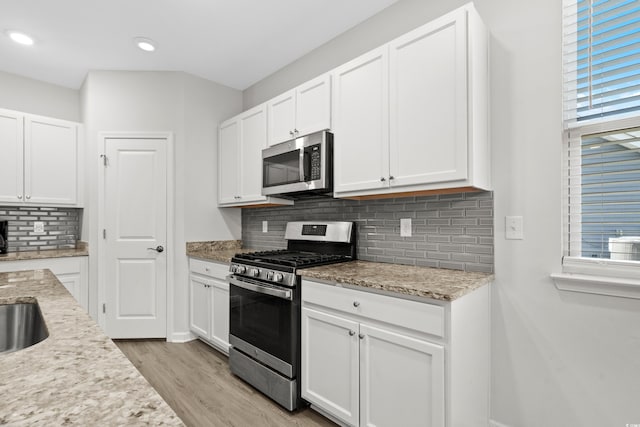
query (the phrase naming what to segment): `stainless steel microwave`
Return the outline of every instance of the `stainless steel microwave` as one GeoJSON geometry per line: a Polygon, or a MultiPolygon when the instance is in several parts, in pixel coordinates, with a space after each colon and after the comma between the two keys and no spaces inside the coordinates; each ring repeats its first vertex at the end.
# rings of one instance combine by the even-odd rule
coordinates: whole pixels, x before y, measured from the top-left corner
{"type": "Polygon", "coordinates": [[[333,145],[333,134],[327,131],[323,131],[304,136],[266,148],[262,152],[262,195],[277,195],[283,197],[294,198],[306,195],[329,193],[333,191],[333,155],[332,151],[333,145]]]}

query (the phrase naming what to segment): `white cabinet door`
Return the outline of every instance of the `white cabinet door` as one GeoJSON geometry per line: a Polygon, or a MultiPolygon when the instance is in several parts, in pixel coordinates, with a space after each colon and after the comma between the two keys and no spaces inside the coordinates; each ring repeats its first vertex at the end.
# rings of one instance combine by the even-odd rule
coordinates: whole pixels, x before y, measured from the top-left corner
{"type": "Polygon", "coordinates": [[[298,136],[306,135],[315,132],[331,128],[331,77],[328,73],[301,85],[296,90],[296,123],[294,133],[298,136]]]}
{"type": "Polygon", "coordinates": [[[221,349],[227,353],[229,348],[229,285],[227,281],[216,279],[212,279],[210,283],[211,301],[212,310],[211,315],[210,340],[221,349]]]}
{"type": "Polygon", "coordinates": [[[361,426],[445,427],[444,383],[444,350],[442,346],[364,324],[360,324],[360,406],[361,426]]]}
{"type": "Polygon", "coordinates": [[[78,149],[77,124],[52,119],[38,118],[27,116],[25,120],[24,173],[24,196],[26,202],[37,204],[67,204],[72,205],[77,203],[78,167],[77,157],[78,149]]]}
{"type": "Polygon", "coordinates": [[[272,145],[289,140],[295,137],[294,131],[295,127],[296,99],[295,100],[296,90],[291,90],[267,102],[269,122],[268,131],[268,144],[272,145]]]}
{"type": "Polygon", "coordinates": [[[238,119],[232,119],[221,124],[219,132],[218,167],[218,200],[220,204],[233,203],[238,202],[239,192],[239,180],[240,174],[238,169],[239,161],[240,139],[240,127],[238,119]]]}
{"type": "Polygon", "coordinates": [[[0,153],[2,153],[2,163],[0,167],[0,201],[14,203],[23,201],[23,115],[12,111],[0,110],[0,153]]]}
{"type": "Polygon", "coordinates": [[[358,323],[349,320],[307,308],[302,308],[302,324],[301,375],[302,397],[323,410],[350,425],[355,426],[359,424],[358,378],[359,374],[358,370],[359,362],[358,323]]]}
{"type": "Polygon", "coordinates": [[[264,104],[253,108],[241,114],[239,118],[241,147],[238,167],[240,171],[240,190],[239,195],[242,202],[252,202],[265,201],[266,197],[261,195],[262,185],[262,150],[267,147],[266,139],[267,137],[267,113],[264,104]]]}
{"type": "Polygon", "coordinates": [[[390,43],[390,162],[391,186],[406,186],[468,179],[467,148],[467,10],[460,9],[454,13],[446,15],[399,38],[390,43]]]}
{"type": "Polygon", "coordinates": [[[383,188],[388,187],[389,167],[389,150],[388,49],[386,45],[358,58],[332,71],[333,91],[333,128],[335,132],[334,145],[334,162],[335,192],[342,192],[383,188]]]}
{"type": "Polygon", "coordinates": [[[195,333],[206,338],[210,336],[210,317],[211,309],[210,286],[210,281],[197,275],[190,275],[190,329],[195,333]]]}

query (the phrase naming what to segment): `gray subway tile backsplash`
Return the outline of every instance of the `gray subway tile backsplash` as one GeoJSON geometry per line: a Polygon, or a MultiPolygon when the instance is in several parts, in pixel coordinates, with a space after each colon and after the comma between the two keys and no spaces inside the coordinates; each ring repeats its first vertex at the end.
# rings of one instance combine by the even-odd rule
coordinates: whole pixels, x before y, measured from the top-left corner
{"type": "Polygon", "coordinates": [[[80,227],[82,215],[82,209],[74,208],[42,207],[6,207],[0,206],[0,219],[8,220],[9,228],[8,232],[9,252],[74,248],[80,236],[80,227]],[[33,230],[35,220],[44,222],[44,233],[35,233],[33,230]]]}
{"type": "Polygon", "coordinates": [[[281,249],[287,247],[284,238],[285,224],[290,221],[319,220],[355,221],[357,228],[357,257],[363,260],[482,272],[493,272],[493,192],[476,192],[375,200],[356,200],[320,198],[298,201],[292,206],[242,209],[242,238],[244,246],[258,250],[281,249]],[[412,237],[400,237],[400,218],[412,218],[412,237]],[[268,233],[262,233],[262,221],[268,221],[268,233]]]}

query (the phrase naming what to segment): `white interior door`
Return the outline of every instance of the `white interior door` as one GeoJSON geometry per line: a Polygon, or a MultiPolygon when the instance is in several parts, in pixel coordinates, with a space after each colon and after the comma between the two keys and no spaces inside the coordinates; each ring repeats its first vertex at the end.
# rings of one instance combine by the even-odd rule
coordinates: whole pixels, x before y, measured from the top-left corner
{"type": "Polygon", "coordinates": [[[104,223],[106,244],[104,284],[106,307],[104,307],[107,333],[111,338],[166,338],[167,230],[167,140],[160,138],[105,138],[105,152],[107,159],[104,180],[104,223]]]}

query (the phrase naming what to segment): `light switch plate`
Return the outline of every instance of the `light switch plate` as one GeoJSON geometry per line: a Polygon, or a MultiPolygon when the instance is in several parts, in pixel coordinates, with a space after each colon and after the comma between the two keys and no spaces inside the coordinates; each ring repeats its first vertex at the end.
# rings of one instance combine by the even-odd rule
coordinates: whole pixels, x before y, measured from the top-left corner
{"type": "Polygon", "coordinates": [[[523,216],[505,216],[505,238],[512,240],[519,240],[524,239],[523,232],[523,216]]]}
{"type": "Polygon", "coordinates": [[[44,233],[44,222],[37,221],[35,222],[34,223],[34,227],[33,229],[34,233],[44,233]]]}
{"type": "Polygon", "coordinates": [[[268,221],[262,221],[262,231],[263,233],[267,233],[268,231],[268,221]]]}
{"type": "Polygon", "coordinates": [[[400,235],[403,237],[411,237],[412,233],[411,220],[411,218],[404,218],[400,219],[400,235]]]}

